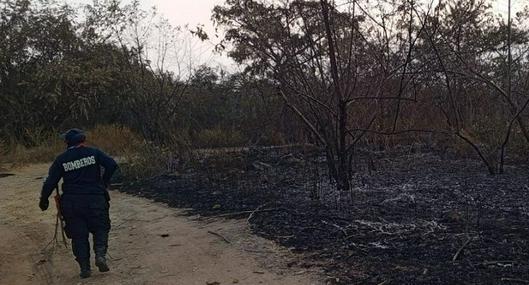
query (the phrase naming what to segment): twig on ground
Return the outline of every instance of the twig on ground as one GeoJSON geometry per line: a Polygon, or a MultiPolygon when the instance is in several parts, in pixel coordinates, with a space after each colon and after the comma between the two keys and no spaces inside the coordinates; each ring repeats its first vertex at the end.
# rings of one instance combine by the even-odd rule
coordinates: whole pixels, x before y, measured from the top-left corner
{"type": "Polygon", "coordinates": [[[506,281],[513,282],[522,283],[529,284],[529,280],[520,279],[514,278],[501,278],[501,281],[506,281]]]}
{"type": "Polygon", "coordinates": [[[250,214],[247,219],[247,223],[250,224],[251,219],[252,219],[254,214],[259,211],[265,206],[269,204],[267,203],[264,204],[258,207],[253,211],[250,214]]]}
{"type": "Polygon", "coordinates": [[[345,229],[342,227],[336,224],[332,223],[322,220],[321,221],[322,223],[326,225],[328,225],[334,227],[340,231],[344,236],[346,239],[348,236],[348,235],[345,229]]]}
{"type": "Polygon", "coordinates": [[[254,210],[249,210],[237,212],[228,213],[211,216],[207,217],[211,219],[213,218],[230,217],[239,216],[247,214],[257,213],[264,212],[270,212],[279,211],[292,212],[288,210],[288,209],[280,207],[281,208],[274,208],[260,209],[258,208],[254,210]]]}
{"type": "Polygon", "coordinates": [[[220,234],[212,231],[208,230],[208,233],[216,236],[220,238],[224,241],[229,244],[231,244],[231,243],[227,238],[220,234]]]}
{"type": "Polygon", "coordinates": [[[511,260],[498,260],[496,261],[485,261],[480,264],[485,265],[491,265],[508,264],[515,264],[518,262],[511,260]]]}
{"type": "Polygon", "coordinates": [[[247,214],[251,214],[255,212],[255,213],[262,212],[284,211],[286,211],[288,212],[289,210],[285,208],[269,208],[265,209],[259,209],[236,212],[221,214],[209,217],[212,218],[226,217],[237,216],[247,214]]]}
{"type": "Polygon", "coordinates": [[[471,242],[472,238],[469,237],[465,242],[458,250],[455,254],[452,259],[452,262],[455,262],[461,253],[467,245],[471,242]]]}

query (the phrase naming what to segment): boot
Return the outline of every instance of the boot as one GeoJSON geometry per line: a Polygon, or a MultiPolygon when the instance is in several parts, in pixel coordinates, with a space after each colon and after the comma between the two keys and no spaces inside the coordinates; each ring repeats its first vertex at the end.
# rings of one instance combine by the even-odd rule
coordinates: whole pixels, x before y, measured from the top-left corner
{"type": "Polygon", "coordinates": [[[95,257],[95,264],[98,268],[100,272],[107,272],[110,270],[107,264],[105,256],[99,255],[95,257]]]}
{"type": "Polygon", "coordinates": [[[81,270],[80,275],[79,275],[81,279],[89,278],[91,275],[91,270],[81,270]]]}
{"type": "Polygon", "coordinates": [[[88,259],[87,261],[80,261],[78,262],[80,266],[80,278],[84,279],[90,277],[91,275],[90,263],[88,259]]]}
{"type": "Polygon", "coordinates": [[[108,231],[105,227],[105,229],[96,232],[93,236],[94,246],[95,260],[95,264],[98,268],[100,272],[108,272],[109,270],[106,259],[106,255],[108,247],[108,231]]]}

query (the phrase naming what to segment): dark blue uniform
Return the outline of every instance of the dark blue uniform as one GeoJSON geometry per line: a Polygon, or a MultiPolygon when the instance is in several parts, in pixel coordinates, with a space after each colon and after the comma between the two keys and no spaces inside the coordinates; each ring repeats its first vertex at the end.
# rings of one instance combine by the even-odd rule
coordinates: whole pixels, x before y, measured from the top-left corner
{"type": "Polygon", "coordinates": [[[69,147],[63,154],[57,157],[50,168],[48,176],[42,188],[41,199],[48,199],[61,178],[63,179],[61,201],[60,199],[61,211],[65,221],[66,233],[72,240],[72,248],[77,260],[81,265],[89,262],[90,254],[89,233],[93,233],[93,243],[96,256],[106,256],[108,244],[108,234],[110,229],[109,208],[109,202],[110,198],[107,191],[110,179],[117,168],[116,162],[109,156],[97,149],[80,145],[69,147]]]}

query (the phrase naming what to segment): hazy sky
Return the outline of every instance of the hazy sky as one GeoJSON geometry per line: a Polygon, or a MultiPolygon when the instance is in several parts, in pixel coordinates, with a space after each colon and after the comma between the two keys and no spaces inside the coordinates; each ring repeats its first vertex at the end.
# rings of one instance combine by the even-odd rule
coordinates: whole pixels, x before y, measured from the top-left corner
{"type": "Polygon", "coordinates": [[[140,3],[146,8],[155,6],[160,13],[169,20],[172,25],[177,26],[183,26],[188,25],[192,28],[201,23],[210,37],[211,41],[203,43],[201,47],[197,47],[203,55],[200,60],[216,63],[224,66],[224,67],[232,69],[234,64],[231,59],[230,59],[225,56],[221,56],[212,52],[215,43],[219,42],[221,40],[214,38],[215,31],[211,21],[211,12],[215,5],[223,4],[226,0],[140,0],[140,3]]]}
{"type": "MultiPolygon", "coordinates": [[[[210,22],[211,11],[216,4],[222,4],[225,0],[139,0],[140,4],[145,8],[149,8],[154,6],[175,25],[194,24],[200,23],[209,24],[210,22]]],[[[78,5],[91,4],[94,0],[58,0],[76,6],[78,5]]],[[[132,0],[121,0],[122,3],[130,3],[132,0]]]]}
{"type": "MultiPolygon", "coordinates": [[[[206,30],[211,36],[215,33],[210,19],[212,10],[215,5],[223,4],[226,0],[140,0],[144,7],[156,6],[161,13],[174,25],[182,26],[188,24],[192,27],[198,24],[204,24],[206,30]]],[[[507,6],[508,0],[496,0],[494,4],[495,10],[499,13],[507,14],[507,6]]],[[[511,0],[513,5],[513,16],[516,11],[520,10],[523,5],[529,4],[529,0],[511,0]]],[[[210,57],[222,64],[232,65],[232,61],[225,57],[221,57],[217,55],[210,55],[210,57]]],[[[205,49],[212,48],[211,44],[202,47],[205,49]]]]}
{"type": "MultiPolygon", "coordinates": [[[[216,4],[222,4],[226,0],[139,0],[143,9],[147,10],[154,6],[157,10],[159,14],[163,15],[169,21],[171,25],[183,27],[187,25],[192,28],[199,24],[203,24],[205,30],[212,39],[202,43],[197,40],[193,45],[197,51],[195,52],[200,55],[198,64],[207,63],[213,65],[220,65],[231,70],[235,70],[235,64],[231,59],[213,52],[214,44],[221,40],[214,38],[214,29],[210,18],[212,10],[216,4]]],[[[69,4],[75,7],[93,3],[93,0],[58,0],[69,4]]],[[[131,0],[121,0],[121,3],[126,4],[131,2],[131,0]]]]}
{"type": "MultiPolygon", "coordinates": [[[[215,64],[216,63],[220,64],[230,69],[234,69],[234,63],[229,59],[224,56],[220,56],[212,52],[213,44],[220,40],[213,37],[214,31],[211,21],[211,12],[214,6],[219,4],[223,4],[226,0],[140,0],[141,5],[146,9],[155,6],[159,12],[165,16],[173,26],[183,26],[188,25],[192,28],[198,24],[203,24],[207,33],[213,38],[210,42],[200,43],[198,48],[202,56],[202,61],[215,64]]],[[[494,4],[495,10],[499,13],[506,14],[508,0],[496,0],[494,4]]],[[[529,4],[529,0],[511,0],[513,4],[513,14],[521,9],[522,6],[529,4]]],[[[92,3],[92,0],[61,0],[74,5],[78,4],[82,5],[92,3]]],[[[131,0],[122,0],[122,3],[129,3],[131,0]]]]}
{"type": "Polygon", "coordinates": [[[181,25],[187,23],[193,24],[202,23],[206,24],[210,22],[211,11],[216,4],[222,4],[224,0],[141,0],[141,3],[147,7],[154,6],[175,24],[181,25]]]}
{"type": "MultiPolygon", "coordinates": [[[[194,24],[199,23],[210,24],[211,11],[215,5],[222,4],[225,0],[139,0],[146,7],[154,6],[158,7],[160,11],[176,25],[182,25],[186,23],[194,24]]],[[[496,0],[494,4],[495,8],[498,12],[505,13],[507,12],[507,6],[508,0],[496,0]]],[[[529,0],[511,0],[513,5],[513,12],[519,10],[523,4],[529,4],[529,0]]]]}

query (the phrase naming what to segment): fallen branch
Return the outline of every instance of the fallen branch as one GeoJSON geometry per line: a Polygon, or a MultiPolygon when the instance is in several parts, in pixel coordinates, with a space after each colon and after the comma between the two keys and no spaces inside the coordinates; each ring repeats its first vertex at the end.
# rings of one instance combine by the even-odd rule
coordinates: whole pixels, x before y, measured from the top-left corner
{"type": "Polygon", "coordinates": [[[238,216],[242,215],[255,213],[262,212],[282,211],[289,211],[285,208],[277,208],[259,209],[261,206],[254,210],[249,210],[237,212],[228,213],[212,216],[210,218],[230,217],[234,216],[238,216]]]}
{"type": "Polygon", "coordinates": [[[501,278],[501,281],[507,281],[521,283],[529,284],[529,280],[526,280],[514,278],[501,278]]]}
{"type": "Polygon", "coordinates": [[[211,231],[208,230],[208,233],[216,236],[220,238],[224,241],[229,244],[231,244],[231,243],[227,238],[220,234],[215,232],[211,231]]]}
{"type": "Polygon", "coordinates": [[[345,237],[347,238],[348,236],[346,230],[342,227],[336,224],[324,221],[325,220],[321,220],[321,221],[324,225],[328,225],[333,227],[340,231],[344,236],[345,237]]]}
{"type": "Polygon", "coordinates": [[[262,208],[267,205],[269,204],[267,203],[264,204],[258,207],[253,211],[250,214],[247,219],[247,223],[250,224],[250,220],[254,217],[253,216],[255,213],[260,211],[261,209],[262,208]]]}
{"type": "Polygon", "coordinates": [[[480,264],[487,266],[490,265],[509,264],[514,264],[518,263],[516,261],[508,260],[500,260],[498,261],[485,261],[480,264]]]}
{"type": "Polygon", "coordinates": [[[461,253],[467,245],[471,242],[472,238],[469,237],[465,242],[458,250],[455,254],[452,259],[452,262],[455,262],[461,253]]]}

